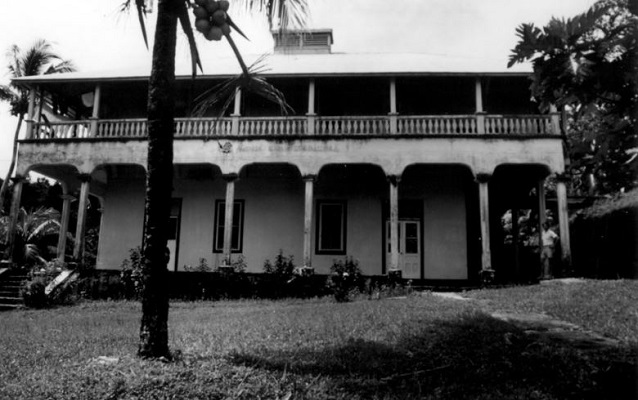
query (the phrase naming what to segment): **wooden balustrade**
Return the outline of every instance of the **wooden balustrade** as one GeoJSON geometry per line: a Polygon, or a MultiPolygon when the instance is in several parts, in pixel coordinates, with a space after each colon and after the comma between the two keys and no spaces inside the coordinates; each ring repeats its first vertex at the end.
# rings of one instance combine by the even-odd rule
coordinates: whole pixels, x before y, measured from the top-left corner
{"type": "Polygon", "coordinates": [[[32,139],[44,140],[55,139],[63,139],[86,138],[90,137],[91,131],[91,123],[89,120],[77,121],[53,122],[48,123],[42,122],[33,124],[32,139]]]}
{"type": "Polygon", "coordinates": [[[303,135],[306,131],[306,118],[302,117],[264,117],[260,118],[254,117],[244,117],[239,120],[238,136],[282,136],[303,135]]]}
{"type": "Polygon", "coordinates": [[[315,134],[320,135],[381,135],[390,133],[389,124],[389,119],[386,117],[317,117],[315,124],[315,134]]]}
{"type": "Polygon", "coordinates": [[[477,134],[477,124],[475,116],[402,116],[398,118],[397,125],[398,133],[403,134],[431,135],[444,134],[477,134]]]}
{"type": "Polygon", "coordinates": [[[491,116],[489,115],[485,117],[485,133],[495,135],[506,135],[510,134],[531,135],[559,134],[559,132],[552,132],[551,121],[550,116],[535,116],[531,115],[513,116],[491,116]]]}
{"type": "MultiPolygon", "coordinates": [[[[294,136],[348,136],[353,135],[370,136],[413,135],[417,136],[438,135],[495,135],[499,136],[518,135],[559,135],[552,128],[551,115],[437,115],[435,116],[395,116],[396,126],[391,121],[391,116],[299,117],[180,118],[175,120],[175,138],[198,138],[240,136],[244,137],[271,136],[277,137],[294,136]],[[314,121],[314,130],[308,128],[309,121],[314,121]]],[[[34,123],[31,140],[103,138],[144,138],[147,134],[147,123],[145,119],[123,119],[121,120],[97,120],[93,128],[90,120],[44,123],[34,123]]]]}

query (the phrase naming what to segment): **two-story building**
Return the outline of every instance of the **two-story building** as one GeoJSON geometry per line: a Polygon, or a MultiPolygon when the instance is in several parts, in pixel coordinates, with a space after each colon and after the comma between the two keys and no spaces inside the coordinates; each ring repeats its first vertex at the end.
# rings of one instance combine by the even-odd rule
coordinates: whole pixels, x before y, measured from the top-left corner
{"type": "MultiPolygon", "coordinates": [[[[250,93],[240,93],[226,115],[212,109],[204,118],[190,118],[191,100],[208,88],[240,72],[235,60],[209,62],[212,71],[192,81],[188,69],[177,78],[172,225],[170,271],[179,271],[205,257],[212,266],[242,254],[250,272],[261,272],[264,261],[282,252],[293,255],[298,265],[310,266],[319,274],[327,274],[334,260],[350,256],[358,260],[364,275],[381,275],[398,268],[405,278],[440,282],[476,280],[481,270],[492,271],[492,244],[495,229],[505,209],[517,209],[533,188],[539,191],[538,208],[544,216],[544,180],[552,173],[562,177],[565,167],[559,113],[542,114],[530,99],[528,73],[488,70],[465,60],[414,54],[332,54],[332,31],[313,30],[284,41],[277,36],[275,52],[268,60],[266,78],[282,91],[294,111],[283,117],[276,106],[250,93]]],[[[32,90],[26,137],[20,141],[13,214],[20,204],[20,179],[32,170],[60,181],[68,193],[80,190],[74,257],[82,254],[85,209],[89,192],[100,199],[103,211],[97,261],[98,269],[118,269],[129,249],[142,244],[147,146],[145,121],[148,73],[77,73],[24,77],[13,81],[32,90]],[[50,100],[45,114],[37,105],[39,97],[50,100]]],[[[557,189],[563,256],[570,256],[564,180],[558,179],[557,189]]],[[[71,201],[65,197],[58,256],[63,257],[71,201]]],[[[515,261],[498,268],[514,268],[515,261]]]]}

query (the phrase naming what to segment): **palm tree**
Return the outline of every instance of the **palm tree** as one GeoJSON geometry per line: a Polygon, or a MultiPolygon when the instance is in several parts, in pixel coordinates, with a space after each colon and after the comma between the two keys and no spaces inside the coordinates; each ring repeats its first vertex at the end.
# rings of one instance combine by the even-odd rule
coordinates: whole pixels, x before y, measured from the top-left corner
{"type": "MultiPolygon", "coordinates": [[[[76,71],[71,61],[64,60],[51,49],[52,45],[42,38],[33,43],[26,51],[22,51],[17,45],[12,45],[7,53],[8,61],[8,70],[11,77],[16,78],[26,76],[76,71]]],[[[22,123],[29,106],[29,94],[27,89],[10,84],[8,85],[0,85],[0,100],[10,102],[11,114],[18,117],[18,121],[14,136],[12,156],[7,174],[0,189],[0,213],[1,215],[9,180],[13,174],[17,153],[17,142],[22,123]]]]}
{"type": "MultiPolygon", "coordinates": [[[[52,208],[47,208],[41,207],[28,213],[23,207],[19,210],[16,228],[16,242],[12,259],[19,265],[42,265],[46,263],[46,259],[43,256],[42,252],[47,243],[47,239],[55,238],[58,234],[60,225],[59,220],[60,216],[58,211],[52,208]]],[[[9,216],[0,217],[0,236],[4,237],[7,233],[9,222],[9,216]]]]}
{"type": "MultiPolygon", "coordinates": [[[[176,33],[178,20],[189,41],[192,59],[194,78],[197,65],[201,66],[187,9],[195,5],[188,0],[158,0],[157,19],[152,56],[152,66],[149,80],[147,109],[148,127],[148,149],[145,209],[146,215],[144,235],[143,266],[142,320],[140,330],[139,356],[150,358],[171,358],[168,346],[168,313],[167,260],[165,254],[167,243],[173,168],[174,98],[176,33]]],[[[270,21],[278,20],[280,29],[285,29],[287,24],[304,23],[307,12],[307,0],[241,0],[242,5],[253,10],[264,12],[270,21]]],[[[233,49],[242,68],[244,78],[234,80],[237,84],[260,91],[267,97],[277,96],[278,92],[262,80],[256,79],[245,65],[227,30],[224,35],[233,49]]],[[[147,10],[145,0],[126,0],[123,5],[126,9],[134,2],[145,38],[144,16],[147,10]]],[[[228,25],[241,34],[241,32],[228,16],[228,25]]],[[[215,1],[211,0],[195,0],[201,6],[215,1]]]]}

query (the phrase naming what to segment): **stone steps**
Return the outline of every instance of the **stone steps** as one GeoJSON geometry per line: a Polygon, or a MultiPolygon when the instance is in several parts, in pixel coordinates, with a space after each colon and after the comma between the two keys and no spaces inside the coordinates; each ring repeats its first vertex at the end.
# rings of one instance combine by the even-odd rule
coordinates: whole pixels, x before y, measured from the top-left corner
{"type": "Polygon", "coordinates": [[[21,273],[8,271],[0,277],[0,310],[10,310],[23,307],[23,299],[21,294],[21,290],[24,284],[28,280],[28,276],[21,273]]]}

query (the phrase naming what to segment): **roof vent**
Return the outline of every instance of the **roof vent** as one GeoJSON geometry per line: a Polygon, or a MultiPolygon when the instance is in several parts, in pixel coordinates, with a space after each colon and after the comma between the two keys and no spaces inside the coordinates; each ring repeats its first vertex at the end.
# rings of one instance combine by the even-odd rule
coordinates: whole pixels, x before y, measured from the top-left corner
{"type": "Polygon", "coordinates": [[[275,44],[274,50],[275,54],[322,54],[331,53],[331,46],[333,42],[332,29],[319,29],[315,30],[302,30],[274,31],[272,33],[275,44]]]}

